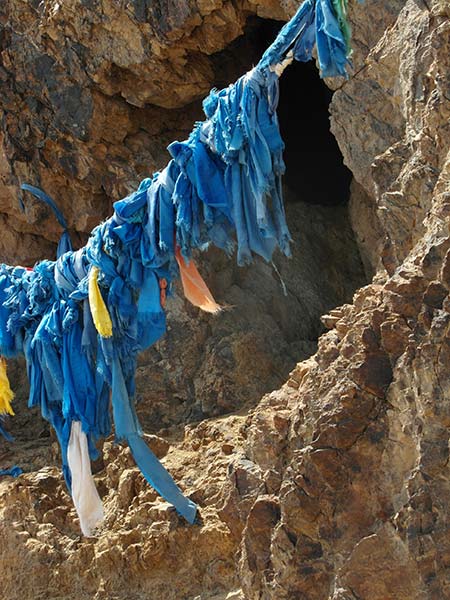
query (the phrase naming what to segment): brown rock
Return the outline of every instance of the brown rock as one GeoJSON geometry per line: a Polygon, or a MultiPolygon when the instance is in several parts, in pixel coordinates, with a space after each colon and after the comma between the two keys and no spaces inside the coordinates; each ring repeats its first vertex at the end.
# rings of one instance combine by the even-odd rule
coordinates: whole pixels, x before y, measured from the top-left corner
{"type": "MultiPolygon", "coordinates": [[[[94,475],[105,502],[106,520],[96,539],[82,539],[59,469],[52,466],[51,440],[34,414],[19,410],[12,427],[22,431],[15,446],[0,445],[1,466],[19,462],[30,472],[13,481],[0,481],[0,555],[2,599],[185,599],[423,600],[449,598],[448,573],[450,554],[448,465],[450,414],[450,282],[450,197],[449,6],[444,0],[382,2],[349,5],[354,37],[354,72],[348,81],[337,83],[330,110],[332,128],[353,177],[349,220],[346,208],[290,202],[303,190],[288,191],[288,216],[296,243],[292,263],[276,263],[289,291],[282,299],[278,280],[264,263],[240,271],[214,251],[200,267],[219,300],[236,306],[214,321],[186,307],[178,294],[171,305],[168,337],[140,359],[138,374],[139,409],[147,427],[171,439],[154,436],[149,440],[183,490],[201,505],[201,521],[190,528],[145,483],[126,450],[107,441],[104,446],[105,468],[94,475]],[[353,234],[371,283],[366,286],[353,234]],[[175,425],[188,423],[184,435],[175,425]]],[[[110,212],[112,202],[165,162],[164,145],[187,134],[200,112],[198,101],[217,79],[234,78],[256,60],[255,43],[237,42],[221,53],[242,31],[249,14],[281,19],[294,11],[298,3],[284,0],[153,2],[8,2],[0,6],[0,66],[2,121],[0,163],[1,256],[7,261],[28,263],[51,254],[60,231],[45,209],[27,197],[25,214],[16,203],[19,181],[38,182],[61,202],[75,240],[81,245],[92,226],[110,212]]],[[[10,367],[18,397],[27,395],[22,364],[10,367]]]]}

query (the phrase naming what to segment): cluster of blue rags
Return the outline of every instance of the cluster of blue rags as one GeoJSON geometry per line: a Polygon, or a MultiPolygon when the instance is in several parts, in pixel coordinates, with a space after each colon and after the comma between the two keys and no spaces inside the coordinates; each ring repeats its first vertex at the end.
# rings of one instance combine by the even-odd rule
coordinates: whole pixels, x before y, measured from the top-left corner
{"type": "MultiPolygon", "coordinates": [[[[211,243],[231,254],[236,246],[239,265],[250,263],[253,252],[269,261],[276,246],[288,256],[290,239],[282,202],[283,146],[276,113],[279,90],[279,75],[292,60],[309,61],[315,46],[322,76],[345,76],[349,58],[349,30],[346,20],[347,0],[306,0],[262,57],[258,65],[232,85],[220,91],[213,90],[204,102],[206,121],[197,124],[187,141],[172,143],[168,149],[172,158],[165,169],[142,182],[137,191],[114,205],[114,215],[94,229],[86,246],[76,251],[72,250],[64,219],[53,206],[65,231],[59,245],[57,261],[43,260],[32,269],[0,265],[0,353],[5,359],[25,355],[30,385],[29,406],[39,406],[44,418],[54,427],[60,444],[64,475],[70,490],[74,483],[67,452],[74,423],[80,423],[91,460],[97,457],[96,441],[111,433],[111,405],[117,441],[126,441],[146,480],[191,523],[195,522],[197,507],[182,492],[142,439],[134,405],[136,354],[155,343],[167,330],[161,288],[179,276],[178,252],[188,261],[193,249],[204,249],[211,243]]],[[[50,204],[51,200],[34,187],[24,186],[50,204]]]]}

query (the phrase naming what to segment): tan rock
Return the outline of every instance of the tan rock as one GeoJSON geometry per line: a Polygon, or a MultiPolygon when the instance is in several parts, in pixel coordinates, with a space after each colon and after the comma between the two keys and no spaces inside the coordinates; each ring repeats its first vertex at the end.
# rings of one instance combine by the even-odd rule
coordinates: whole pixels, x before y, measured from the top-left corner
{"type": "MultiPolygon", "coordinates": [[[[138,371],[139,411],[152,437],[148,440],[182,487],[200,506],[200,523],[189,527],[146,484],[127,451],[107,441],[103,447],[104,461],[95,477],[105,505],[106,521],[94,539],[82,539],[61,475],[51,449],[52,439],[40,421],[20,410],[13,428],[19,433],[16,447],[0,446],[0,465],[20,462],[29,472],[18,479],[0,481],[0,558],[2,600],[180,599],[435,600],[449,597],[450,536],[448,528],[450,392],[450,195],[449,6],[442,0],[396,0],[350,5],[354,36],[354,75],[337,84],[331,107],[331,125],[353,178],[349,217],[370,283],[363,274],[345,209],[288,202],[288,216],[296,244],[292,263],[277,265],[288,288],[288,299],[281,298],[280,283],[266,264],[239,271],[214,252],[201,264],[217,298],[237,307],[214,321],[185,306],[178,294],[170,308],[169,334],[158,346],[141,357],[138,371]],[[320,315],[329,331],[320,336],[314,358],[320,315]]],[[[16,203],[19,181],[39,182],[61,202],[76,241],[82,244],[91,227],[111,211],[111,201],[135,187],[138,180],[166,162],[165,144],[185,135],[200,113],[198,101],[212,85],[221,51],[241,34],[248,14],[284,19],[299,3],[288,1],[82,2],[27,3],[9,0],[0,7],[1,92],[0,217],[3,227],[0,247],[1,259],[29,264],[52,253],[60,231],[45,209],[27,198],[25,214],[16,203]]],[[[22,364],[10,368],[19,397],[27,395],[22,364]]],[[[300,190],[289,191],[291,201],[300,190]]]]}

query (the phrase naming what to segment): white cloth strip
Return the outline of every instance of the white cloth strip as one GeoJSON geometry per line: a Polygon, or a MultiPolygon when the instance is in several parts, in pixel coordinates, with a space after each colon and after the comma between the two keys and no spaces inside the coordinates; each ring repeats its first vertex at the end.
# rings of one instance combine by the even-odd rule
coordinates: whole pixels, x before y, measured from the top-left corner
{"type": "Polygon", "coordinates": [[[83,535],[90,537],[94,529],[104,519],[104,512],[102,502],[97,491],[92,474],[86,434],[82,430],[80,421],[72,421],[71,433],[67,451],[68,457],[68,462],[71,473],[72,483],[72,496],[75,507],[80,520],[80,524],[83,535]]]}

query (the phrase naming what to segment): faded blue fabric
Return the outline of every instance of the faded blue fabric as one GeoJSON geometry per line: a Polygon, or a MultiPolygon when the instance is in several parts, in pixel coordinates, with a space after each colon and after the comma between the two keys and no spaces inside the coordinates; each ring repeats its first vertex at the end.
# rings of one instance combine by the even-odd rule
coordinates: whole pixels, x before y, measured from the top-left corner
{"type": "Polygon", "coordinates": [[[184,496],[167,471],[139,435],[133,434],[128,437],[128,442],[134,458],[139,468],[150,485],[162,496],[177,509],[177,512],[181,515],[191,524],[195,522],[197,511],[197,506],[193,501],[184,496]]]}
{"type": "MultiPolygon", "coordinates": [[[[259,64],[260,67],[265,68],[279,63],[283,61],[289,51],[302,40],[309,43],[312,35],[310,29],[310,25],[314,18],[316,5],[319,0],[306,0],[302,4],[293,18],[282,28],[275,41],[265,52],[259,64]]],[[[309,51],[308,54],[302,54],[299,45],[295,59],[302,61],[309,60],[311,56],[309,51]]]]}
{"type": "Polygon", "coordinates": [[[117,440],[128,443],[135,460],[148,482],[191,523],[195,521],[196,505],[184,496],[169,474],[141,438],[142,433],[135,409],[135,373],[138,353],[158,341],[166,331],[165,312],[161,304],[160,284],[165,280],[169,295],[172,282],[179,274],[175,253],[177,244],[187,260],[195,249],[205,249],[212,243],[230,255],[236,248],[238,265],[250,263],[255,253],[269,262],[277,246],[285,255],[290,256],[290,236],[284,212],[281,179],[285,169],[283,158],[284,147],[277,116],[279,78],[273,67],[290,56],[300,61],[310,60],[316,45],[322,76],[345,75],[348,62],[344,38],[330,0],[306,0],[291,21],[285,25],[258,65],[234,84],[220,91],[212,90],[204,102],[205,121],[197,124],[187,140],[173,142],[168,148],[171,158],[166,168],[141,182],[137,191],[114,204],[114,215],[93,230],[86,246],[76,251],[72,250],[65,220],[54,201],[42,191],[26,184],[22,186],[51,207],[64,231],[55,261],[42,261],[31,270],[0,265],[0,353],[6,357],[25,355],[30,386],[29,406],[39,406],[43,416],[55,429],[61,447],[63,471],[70,490],[71,481],[67,453],[72,421],[80,421],[88,439],[91,459],[97,457],[96,442],[111,432],[111,411],[117,440]],[[99,269],[99,287],[113,324],[113,336],[107,339],[99,336],[94,326],[88,300],[88,278],[93,265],[99,269]]]}
{"type": "Polygon", "coordinates": [[[21,475],[23,471],[20,467],[16,466],[12,467],[12,468],[4,470],[0,470],[0,476],[10,476],[16,478],[21,475]]]}
{"type": "Polygon", "coordinates": [[[51,208],[59,223],[63,229],[63,233],[60,239],[57,250],[57,255],[58,257],[72,249],[72,245],[66,222],[64,217],[53,199],[39,188],[24,183],[21,185],[21,189],[29,192],[46,204],[51,208]]]}
{"type": "Polygon", "coordinates": [[[331,0],[306,0],[301,6],[294,17],[282,29],[276,40],[264,54],[259,66],[265,68],[280,63],[292,49],[295,60],[303,62],[311,60],[313,48],[317,46],[318,61],[322,77],[342,76],[348,78],[347,65],[349,65],[349,57],[344,33],[340,28],[331,0]]]}
{"type": "Polygon", "coordinates": [[[340,28],[330,0],[317,0],[316,7],[316,17],[315,21],[317,52],[321,72],[324,77],[347,76],[346,68],[349,63],[347,52],[347,44],[343,33],[340,28]]]}
{"type": "Polygon", "coordinates": [[[4,429],[4,428],[1,421],[1,416],[0,418],[0,436],[2,436],[6,441],[11,442],[15,439],[4,429]]]}
{"type": "Polygon", "coordinates": [[[20,351],[20,340],[13,335],[8,327],[8,322],[11,315],[11,311],[8,307],[4,305],[9,296],[9,291],[14,285],[12,274],[13,268],[5,265],[0,265],[0,347],[2,351],[2,355],[7,358],[15,357],[20,351]]]}
{"type": "MultiPolygon", "coordinates": [[[[293,51],[295,60],[302,62],[307,62],[312,59],[312,54],[316,40],[315,17],[315,12],[308,7],[308,8],[301,17],[301,21],[299,27],[301,33],[296,40],[293,51]]],[[[327,75],[326,71],[324,72],[322,66],[322,77],[327,75]]]]}

